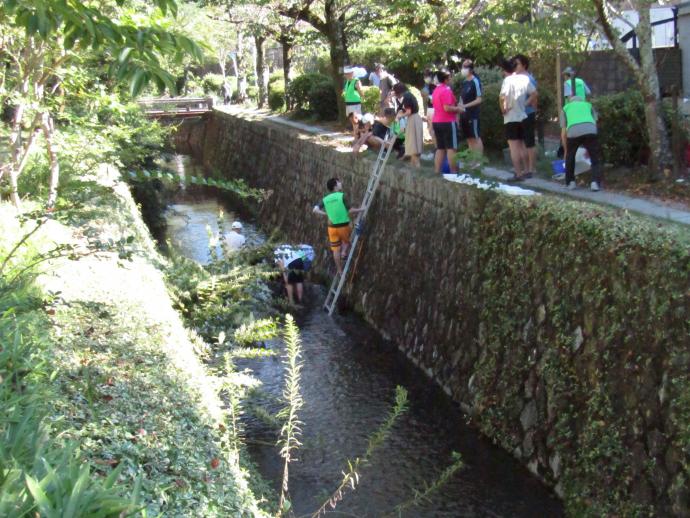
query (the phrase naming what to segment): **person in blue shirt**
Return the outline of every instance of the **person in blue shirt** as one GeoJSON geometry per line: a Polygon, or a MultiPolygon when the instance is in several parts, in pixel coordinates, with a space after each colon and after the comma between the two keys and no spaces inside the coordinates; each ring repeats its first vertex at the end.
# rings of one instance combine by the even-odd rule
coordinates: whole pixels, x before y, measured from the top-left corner
{"type": "MultiPolygon", "coordinates": [[[[533,176],[536,172],[537,153],[535,133],[536,129],[536,123],[537,99],[535,96],[533,105],[528,103],[525,106],[525,111],[527,118],[523,120],[523,130],[525,146],[527,148],[528,160],[528,166],[526,176],[528,178],[533,176]]],[[[529,60],[525,55],[517,54],[514,58],[516,66],[515,73],[528,76],[532,85],[537,89],[537,81],[529,71],[529,60]]]]}
{"type": "Polygon", "coordinates": [[[462,135],[467,141],[468,147],[473,150],[483,154],[483,144],[480,134],[480,105],[482,101],[482,86],[479,77],[474,74],[474,64],[472,60],[467,59],[462,62],[461,74],[464,79],[462,84],[461,99],[460,105],[462,110],[460,117],[461,131],[462,135]]]}

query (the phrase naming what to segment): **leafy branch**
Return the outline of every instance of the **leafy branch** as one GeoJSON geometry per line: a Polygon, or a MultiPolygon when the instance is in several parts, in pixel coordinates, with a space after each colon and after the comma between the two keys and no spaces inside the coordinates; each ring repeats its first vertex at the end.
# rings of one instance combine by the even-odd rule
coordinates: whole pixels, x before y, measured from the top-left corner
{"type": "Polygon", "coordinates": [[[277,414],[278,418],[284,420],[279,441],[281,457],[285,458],[279,505],[280,512],[284,513],[290,510],[291,504],[288,499],[289,485],[289,465],[293,458],[293,454],[301,445],[299,438],[301,434],[301,424],[297,414],[304,404],[300,391],[300,382],[302,363],[300,359],[301,355],[301,342],[298,329],[292,316],[288,314],[286,318],[285,336],[286,348],[286,355],[284,361],[286,372],[285,386],[283,396],[286,406],[277,414]]]}
{"type": "Polygon", "coordinates": [[[407,410],[408,398],[406,388],[397,385],[396,390],[395,403],[387,418],[375,432],[370,436],[367,448],[363,456],[352,461],[347,460],[348,470],[343,473],[343,478],[340,484],[314,513],[311,514],[311,518],[318,518],[327,514],[329,508],[334,509],[343,498],[348,490],[354,491],[359,483],[359,475],[358,470],[369,463],[372,455],[390,435],[393,426],[400,416],[407,410]]]}

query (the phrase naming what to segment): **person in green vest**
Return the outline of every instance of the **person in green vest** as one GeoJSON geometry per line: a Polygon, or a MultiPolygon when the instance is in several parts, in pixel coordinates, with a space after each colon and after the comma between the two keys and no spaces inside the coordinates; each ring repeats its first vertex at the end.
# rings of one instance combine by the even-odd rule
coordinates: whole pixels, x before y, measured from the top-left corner
{"type": "Polygon", "coordinates": [[[343,95],[346,107],[346,116],[353,112],[362,113],[361,100],[363,96],[362,86],[360,80],[354,77],[354,70],[350,67],[345,67],[344,70],[345,82],[344,84],[343,95]]]}
{"type": "Polygon", "coordinates": [[[582,145],[587,151],[591,161],[592,174],[591,191],[597,191],[601,190],[602,173],[601,152],[596,121],[596,112],[590,103],[578,96],[572,96],[562,110],[560,116],[560,122],[562,130],[562,139],[565,150],[566,174],[566,188],[571,190],[576,188],[575,175],[575,161],[578,148],[582,145]]]}
{"type": "Polygon", "coordinates": [[[324,196],[320,203],[314,206],[313,212],[328,217],[328,233],[329,245],[333,254],[336,267],[338,272],[342,273],[344,260],[346,259],[350,247],[351,225],[350,216],[363,211],[363,208],[349,208],[342,189],[342,183],[339,178],[330,178],[327,183],[328,194],[324,196]]]}
{"type": "Polygon", "coordinates": [[[563,70],[564,88],[564,99],[567,103],[568,99],[576,95],[583,100],[586,100],[587,96],[591,95],[591,90],[582,78],[576,77],[575,70],[571,67],[567,67],[563,70]]]}

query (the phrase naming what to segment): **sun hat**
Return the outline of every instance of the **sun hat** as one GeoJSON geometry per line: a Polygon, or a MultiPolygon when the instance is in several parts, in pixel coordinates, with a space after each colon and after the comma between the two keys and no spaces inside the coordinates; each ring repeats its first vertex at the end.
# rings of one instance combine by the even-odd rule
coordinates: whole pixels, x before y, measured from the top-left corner
{"type": "Polygon", "coordinates": [[[231,226],[231,229],[240,229],[240,231],[243,227],[242,224],[238,221],[234,221],[231,226]]]}

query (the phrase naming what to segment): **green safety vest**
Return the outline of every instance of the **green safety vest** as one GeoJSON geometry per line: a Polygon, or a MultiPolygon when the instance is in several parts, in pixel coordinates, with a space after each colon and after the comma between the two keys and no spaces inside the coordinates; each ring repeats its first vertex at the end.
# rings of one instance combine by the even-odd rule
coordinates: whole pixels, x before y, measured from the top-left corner
{"type": "Polygon", "coordinates": [[[345,194],[341,192],[333,192],[323,198],[323,202],[324,208],[329,220],[332,225],[339,225],[350,222],[349,214],[343,200],[345,194]]]}
{"type": "Polygon", "coordinates": [[[345,82],[344,97],[345,103],[361,103],[361,97],[359,93],[356,89],[356,85],[357,79],[353,79],[345,82]]]}
{"type": "Polygon", "coordinates": [[[575,84],[574,93],[573,90],[572,85],[573,79],[569,79],[566,83],[571,85],[571,96],[578,96],[584,100],[586,97],[586,93],[585,82],[579,78],[574,79],[575,84]]]}
{"type": "Polygon", "coordinates": [[[397,138],[404,140],[405,136],[405,130],[401,129],[399,120],[395,120],[392,124],[391,129],[391,131],[395,134],[397,138]]]}
{"type": "Polygon", "coordinates": [[[566,116],[567,128],[568,129],[577,124],[589,123],[596,124],[596,123],[592,110],[592,106],[589,102],[583,101],[576,101],[574,102],[570,102],[564,106],[563,110],[566,116]]]}

